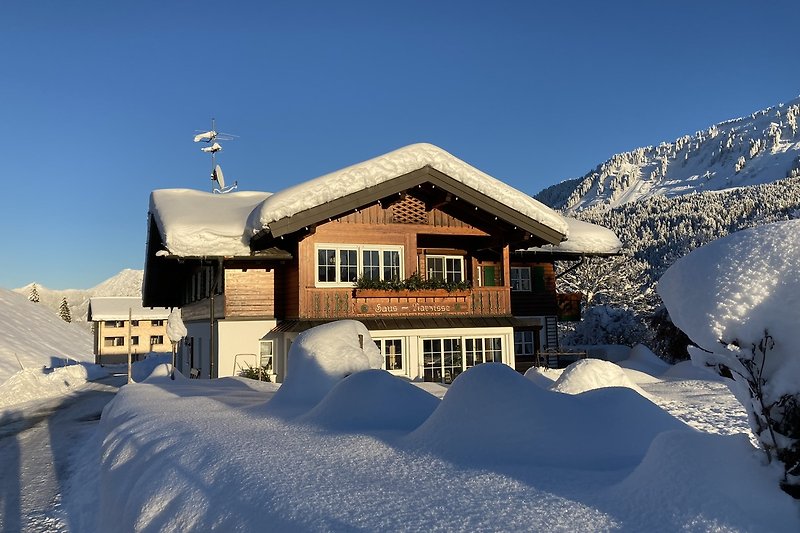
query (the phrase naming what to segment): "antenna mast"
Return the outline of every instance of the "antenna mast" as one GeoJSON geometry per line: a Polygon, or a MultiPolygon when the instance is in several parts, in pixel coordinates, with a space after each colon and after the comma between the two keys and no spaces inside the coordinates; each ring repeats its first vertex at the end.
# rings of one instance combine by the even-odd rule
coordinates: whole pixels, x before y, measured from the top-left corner
{"type": "Polygon", "coordinates": [[[216,141],[231,140],[236,136],[229,134],[221,134],[216,131],[215,118],[211,118],[211,130],[206,132],[200,133],[194,136],[194,142],[205,142],[208,146],[201,148],[201,151],[211,154],[211,178],[212,182],[211,192],[223,194],[235,190],[239,183],[234,181],[233,185],[226,187],[223,175],[220,166],[216,164],[216,153],[222,150],[222,146],[216,141]],[[216,182],[217,187],[212,183],[216,182]]]}

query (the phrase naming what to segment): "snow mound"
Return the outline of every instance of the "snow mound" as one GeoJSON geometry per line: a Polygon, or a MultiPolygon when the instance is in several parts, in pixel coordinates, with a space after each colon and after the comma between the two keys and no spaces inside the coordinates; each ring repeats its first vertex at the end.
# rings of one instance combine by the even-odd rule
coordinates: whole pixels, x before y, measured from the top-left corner
{"type": "Polygon", "coordinates": [[[383,370],[366,370],[351,375],[338,382],[322,401],[308,413],[297,419],[301,422],[310,423],[328,429],[342,431],[391,430],[411,431],[423,423],[440,403],[440,399],[408,382],[396,377],[383,370]]]}
{"type": "Polygon", "coordinates": [[[713,371],[707,368],[694,365],[692,361],[681,361],[670,367],[667,371],[662,374],[662,378],[677,380],[695,380],[718,381],[723,381],[724,379],[713,371]]]}
{"type": "Polygon", "coordinates": [[[657,376],[662,374],[670,368],[670,365],[661,359],[648,348],[642,344],[638,344],[631,349],[628,359],[616,363],[621,367],[628,369],[634,370],[648,374],[652,376],[657,376]]]}
{"type": "Polygon", "coordinates": [[[649,397],[647,393],[632,381],[618,364],[596,359],[582,359],[568,366],[551,388],[555,391],[570,394],[577,394],[591,390],[612,387],[623,387],[631,389],[645,397],[649,397]]]}
{"type": "Polygon", "coordinates": [[[623,245],[615,233],[611,230],[604,227],[565,216],[564,218],[568,228],[568,238],[557,245],[547,245],[528,249],[532,251],[539,250],[581,253],[600,253],[611,254],[619,252],[623,245]]]}
{"type": "Polygon", "coordinates": [[[273,411],[280,410],[286,415],[297,414],[311,409],[332,389],[334,385],[345,377],[356,372],[371,369],[380,369],[382,362],[380,351],[372,340],[367,328],[360,322],[353,320],[341,320],[312,328],[300,334],[292,344],[288,356],[288,372],[278,392],[268,404],[268,408],[273,411]]]}
{"type": "Polygon", "coordinates": [[[687,426],[638,394],[626,388],[613,388],[591,391],[576,396],[544,390],[506,365],[498,363],[485,363],[469,369],[457,378],[437,409],[419,428],[403,440],[408,446],[439,455],[451,461],[477,467],[489,467],[505,464],[522,464],[595,470],[634,466],[642,459],[655,436],[664,431],[675,430],[690,430],[687,426]]]}
{"type": "Polygon", "coordinates": [[[172,361],[172,354],[155,353],[147,355],[143,360],[132,363],[131,376],[134,382],[142,382],[147,380],[158,366],[171,365],[172,361]]]}
{"type": "Polygon", "coordinates": [[[0,385],[0,409],[28,401],[59,396],[71,393],[75,388],[89,381],[107,376],[108,372],[98,365],[90,365],[75,364],[55,369],[47,374],[40,369],[31,369],[19,371],[0,385]]]}
{"type": "Polygon", "coordinates": [[[553,385],[560,375],[562,373],[536,367],[531,367],[525,372],[524,377],[528,379],[537,385],[545,389],[549,389],[553,385]]]}
{"type": "Polygon", "coordinates": [[[640,509],[657,509],[665,522],[660,524],[660,530],[667,531],[697,530],[693,523],[701,515],[707,523],[716,523],[715,531],[760,531],[783,532],[797,531],[797,503],[778,488],[780,469],[765,469],[748,438],[742,434],[724,436],[697,432],[666,432],[656,437],[642,462],[626,479],[603,495],[603,499],[614,505],[624,501],[633,516],[626,522],[631,530],[637,530],[636,521],[641,523],[640,531],[647,530],[648,517],[641,516],[640,509]]]}

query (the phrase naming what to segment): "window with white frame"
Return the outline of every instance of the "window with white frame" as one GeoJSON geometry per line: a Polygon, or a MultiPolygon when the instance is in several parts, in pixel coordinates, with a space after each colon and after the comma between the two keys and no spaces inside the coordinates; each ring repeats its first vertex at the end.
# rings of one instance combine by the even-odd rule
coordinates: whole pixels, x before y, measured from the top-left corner
{"type": "Polygon", "coordinates": [[[422,347],[423,357],[423,381],[449,383],[465,370],[476,365],[488,362],[502,362],[502,337],[457,337],[455,338],[439,338],[423,339],[422,347]]]}
{"type": "Polygon", "coordinates": [[[403,278],[402,257],[402,247],[392,246],[368,245],[355,246],[351,245],[318,245],[316,249],[316,268],[317,272],[316,281],[317,286],[351,286],[361,277],[371,280],[390,280],[403,278]]]}
{"type": "Polygon", "coordinates": [[[399,338],[390,338],[386,339],[374,339],[375,344],[379,349],[384,358],[384,369],[391,371],[402,371],[404,367],[403,360],[403,340],[399,338]]]}
{"type": "Polygon", "coordinates": [[[464,258],[461,256],[437,255],[428,255],[426,258],[426,263],[427,279],[434,280],[434,279],[449,282],[461,282],[464,278],[464,258]]]}
{"type": "Polygon", "coordinates": [[[515,356],[530,356],[535,354],[535,347],[534,332],[529,330],[525,331],[515,331],[514,336],[515,356]]]}
{"type": "Polygon", "coordinates": [[[530,267],[510,267],[510,273],[511,291],[531,291],[531,272],[530,267]]]}
{"type": "Polygon", "coordinates": [[[260,340],[260,347],[259,366],[267,372],[272,373],[273,366],[274,344],[272,340],[260,340]]]}

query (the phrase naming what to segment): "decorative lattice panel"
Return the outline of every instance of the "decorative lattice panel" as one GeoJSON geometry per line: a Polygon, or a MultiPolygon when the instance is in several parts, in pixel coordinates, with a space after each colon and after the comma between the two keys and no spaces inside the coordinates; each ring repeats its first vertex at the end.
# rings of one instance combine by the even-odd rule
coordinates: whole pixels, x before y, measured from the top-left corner
{"type": "Polygon", "coordinates": [[[407,196],[402,200],[392,205],[392,209],[393,213],[392,218],[394,223],[409,224],[428,224],[428,214],[425,208],[424,202],[411,196],[407,196]]]}

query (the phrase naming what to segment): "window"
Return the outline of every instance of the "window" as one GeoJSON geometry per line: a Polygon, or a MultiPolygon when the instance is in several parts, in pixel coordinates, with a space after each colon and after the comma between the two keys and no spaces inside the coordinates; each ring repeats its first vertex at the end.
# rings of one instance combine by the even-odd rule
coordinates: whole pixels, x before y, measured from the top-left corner
{"type": "Polygon", "coordinates": [[[153,335],[155,336],[150,336],[150,345],[159,345],[163,344],[163,336],[161,335],[153,335]]]}
{"type": "Polygon", "coordinates": [[[152,326],[159,327],[163,326],[164,324],[164,320],[154,320],[150,323],[152,323],[152,326]]]}
{"type": "Polygon", "coordinates": [[[426,261],[427,278],[442,280],[448,282],[460,282],[464,279],[463,266],[463,257],[459,256],[427,256],[426,261]]]}
{"type": "Polygon", "coordinates": [[[511,267],[510,271],[511,291],[531,291],[531,272],[530,267],[511,267]]]}
{"type": "Polygon", "coordinates": [[[484,337],[482,338],[459,338],[423,339],[423,381],[449,383],[465,370],[473,366],[487,362],[502,362],[502,337],[484,337]]]}
{"type": "Polygon", "coordinates": [[[316,268],[317,272],[316,285],[328,285],[351,286],[361,277],[371,280],[382,280],[403,279],[401,247],[388,247],[375,245],[353,246],[323,245],[317,248],[316,268]]]}
{"type": "Polygon", "coordinates": [[[535,352],[535,340],[533,331],[527,330],[529,331],[515,331],[514,336],[514,348],[516,356],[532,356],[535,352]]]}
{"type": "Polygon", "coordinates": [[[259,364],[261,368],[265,369],[267,373],[272,373],[273,365],[273,354],[274,344],[272,340],[261,340],[260,343],[260,351],[259,364]]]}
{"type": "Polygon", "coordinates": [[[124,337],[104,337],[104,347],[124,346],[124,337]]]}
{"type": "Polygon", "coordinates": [[[139,321],[137,320],[132,320],[131,322],[131,326],[135,327],[139,326],[139,321]]]}
{"type": "Polygon", "coordinates": [[[384,368],[390,371],[403,370],[403,340],[398,338],[399,339],[375,339],[374,341],[384,357],[384,368]]]}
{"type": "Polygon", "coordinates": [[[137,336],[132,336],[131,339],[131,345],[135,346],[138,345],[139,345],[139,337],[137,336]]]}
{"type": "Polygon", "coordinates": [[[104,324],[107,328],[121,328],[125,326],[125,321],[105,321],[104,324]]]}

